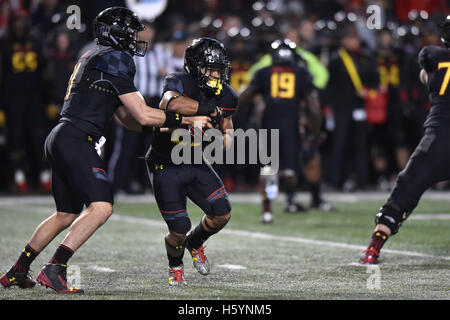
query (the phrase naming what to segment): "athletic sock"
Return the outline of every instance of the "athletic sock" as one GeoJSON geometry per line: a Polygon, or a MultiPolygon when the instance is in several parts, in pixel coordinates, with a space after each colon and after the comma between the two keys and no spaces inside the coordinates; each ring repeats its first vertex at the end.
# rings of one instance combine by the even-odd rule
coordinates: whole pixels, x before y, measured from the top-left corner
{"type": "Polygon", "coordinates": [[[187,240],[188,245],[193,249],[197,249],[201,247],[206,240],[211,236],[218,232],[214,231],[210,232],[204,229],[202,221],[201,221],[193,231],[188,235],[187,240]]]}
{"type": "Polygon", "coordinates": [[[50,261],[49,262],[49,263],[56,264],[62,264],[66,265],[68,261],[72,256],[74,252],[73,250],[66,246],[62,244],[57,248],[57,249],[54,255],[50,261]]]}
{"type": "Polygon", "coordinates": [[[171,244],[167,241],[166,237],[165,240],[166,250],[170,268],[177,267],[183,265],[183,261],[184,253],[185,249],[183,245],[176,247],[171,244]]]}
{"type": "Polygon", "coordinates": [[[371,238],[368,248],[369,249],[373,248],[373,250],[375,250],[378,256],[381,249],[388,239],[389,238],[387,234],[381,231],[377,231],[375,232],[374,232],[371,238]]]}
{"type": "Polygon", "coordinates": [[[28,271],[31,264],[37,256],[40,253],[36,251],[28,244],[27,244],[21,253],[18,259],[14,265],[13,270],[17,272],[26,272],[28,271]]]}

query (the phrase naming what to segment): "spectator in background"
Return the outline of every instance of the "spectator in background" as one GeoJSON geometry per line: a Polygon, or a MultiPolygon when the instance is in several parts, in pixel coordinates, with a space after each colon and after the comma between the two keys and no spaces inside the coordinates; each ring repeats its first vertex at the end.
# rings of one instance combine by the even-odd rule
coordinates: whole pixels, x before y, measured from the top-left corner
{"type": "Polygon", "coordinates": [[[31,34],[27,18],[20,13],[11,17],[7,36],[0,46],[0,66],[1,73],[0,78],[5,106],[8,145],[14,177],[15,190],[23,194],[28,190],[29,178],[37,178],[30,175],[34,172],[40,172],[40,185],[46,192],[50,192],[50,175],[44,159],[43,148],[44,139],[48,133],[42,101],[42,94],[43,72],[45,65],[41,47],[38,40],[31,34]]]}
{"type": "Polygon", "coordinates": [[[68,32],[63,29],[56,33],[54,41],[49,53],[49,58],[48,71],[50,78],[50,91],[47,103],[47,107],[46,109],[47,115],[53,125],[56,124],[57,119],[62,106],[64,97],[66,93],[67,85],[74,68],[76,61],[76,54],[71,45],[71,39],[68,32]]]}
{"type": "Polygon", "coordinates": [[[11,8],[9,0],[0,0],[0,37],[2,37],[6,34],[11,13],[11,8]]]}
{"type": "Polygon", "coordinates": [[[377,64],[380,77],[380,86],[379,93],[383,100],[378,104],[378,108],[373,110],[373,117],[368,116],[369,128],[369,133],[370,155],[375,175],[374,174],[375,183],[379,189],[386,191],[391,187],[392,180],[390,176],[404,168],[409,157],[409,152],[406,144],[405,129],[405,120],[404,109],[400,99],[400,83],[402,79],[404,55],[403,51],[393,46],[392,31],[386,28],[378,32],[377,53],[377,64]]]}
{"type": "Polygon", "coordinates": [[[356,181],[348,180],[352,183],[346,184],[345,188],[353,190],[355,181],[358,188],[367,188],[368,179],[367,128],[365,108],[366,88],[377,88],[379,80],[376,64],[368,53],[364,52],[355,29],[351,24],[346,27],[342,27],[341,47],[331,60],[329,66],[330,79],[327,88],[326,98],[333,111],[335,123],[335,129],[333,133],[333,140],[331,168],[329,168],[330,183],[337,188],[341,188],[345,179],[349,177],[346,173],[349,169],[345,164],[351,164],[351,174],[355,176],[356,181]]]}
{"type": "Polygon", "coordinates": [[[32,13],[31,17],[31,21],[33,28],[34,26],[35,31],[39,32],[45,41],[48,41],[47,36],[52,32],[55,27],[56,23],[60,22],[65,15],[65,11],[59,3],[59,0],[41,0],[36,10],[32,13]]]}

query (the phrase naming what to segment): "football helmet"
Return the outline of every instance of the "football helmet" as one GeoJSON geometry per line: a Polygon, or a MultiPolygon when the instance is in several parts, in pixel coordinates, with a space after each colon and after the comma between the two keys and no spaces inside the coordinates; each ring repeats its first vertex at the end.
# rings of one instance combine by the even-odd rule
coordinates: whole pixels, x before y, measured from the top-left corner
{"type": "Polygon", "coordinates": [[[449,14],[446,18],[439,26],[441,30],[441,42],[446,46],[444,47],[450,48],[450,16],[449,14]]]}
{"type": "Polygon", "coordinates": [[[144,56],[147,49],[147,41],[137,41],[138,33],[146,28],[135,13],[127,8],[121,7],[111,7],[100,12],[94,20],[93,26],[94,28],[94,36],[99,44],[111,46],[120,50],[128,51],[130,54],[138,56],[144,56]]]}
{"type": "Polygon", "coordinates": [[[296,52],[297,45],[292,41],[288,39],[282,40],[276,40],[271,43],[271,53],[273,65],[295,65],[298,61],[298,55],[296,52]]]}
{"type": "Polygon", "coordinates": [[[205,37],[195,39],[186,49],[184,61],[184,70],[193,77],[199,87],[207,97],[217,97],[221,95],[223,91],[223,85],[228,83],[230,75],[231,65],[227,53],[223,44],[216,39],[205,37]],[[213,76],[214,72],[218,73],[219,77],[213,76]]]}

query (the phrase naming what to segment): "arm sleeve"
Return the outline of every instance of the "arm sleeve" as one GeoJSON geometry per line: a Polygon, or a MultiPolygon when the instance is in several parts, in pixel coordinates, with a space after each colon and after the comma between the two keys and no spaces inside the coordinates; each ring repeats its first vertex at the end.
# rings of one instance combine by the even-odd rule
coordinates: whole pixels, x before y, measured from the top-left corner
{"type": "Polygon", "coordinates": [[[120,95],[132,92],[138,91],[134,84],[134,78],[136,70],[134,61],[131,55],[125,51],[113,50],[102,55],[94,68],[103,73],[101,77],[112,85],[118,94],[120,95]]]}
{"type": "Polygon", "coordinates": [[[163,94],[168,91],[175,91],[183,95],[184,91],[182,79],[181,79],[175,75],[177,74],[171,74],[167,76],[166,76],[164,80],[163,87],[163,94]]]}
{"type": "Polygon", "coordinates": [[[232,115],[233,115],[237,108],[238,102],[238,97],[236,91],[229,86],[226,94],[223,99],[221,99],[219,106],[221,108],[223,117],[228,117],[232,115]]]}
{"type": "Polygon", "coordinates": [[[418,57],[418,62],[421,68],[428,72],[433,71],[431,70],[430,57],[430,51],[431,51],[429,46],[426,46],[420,50],[418,57]]]}
{"type": "Polygon", "coordinates": [[[130,79],[129,79],[111,75],[107,73],[103,74],[103,79],[108,81],[114,88],[118,95],[121,95],[129,93],[138,91],[134,84],[134,82],[130,79]]]}

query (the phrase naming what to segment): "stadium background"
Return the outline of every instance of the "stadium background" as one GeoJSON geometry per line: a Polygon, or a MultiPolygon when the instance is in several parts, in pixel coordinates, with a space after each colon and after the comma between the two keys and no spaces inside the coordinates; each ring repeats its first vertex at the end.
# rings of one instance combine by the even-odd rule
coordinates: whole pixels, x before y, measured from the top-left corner
{"type": "MultiPolygon", "coordinates": [[[[238,91],[245,87],[250,77],[248,71],[268,50],[268,45],[275,39],[288,37],[296,41],[299,47],[314,54],[330,72],[326,77],[338,79],[348,76],[329,69],[345,31],[353,27],[362,46],[357,54],[369,58],[378,75],[378,80],[372,88],[384,102],[386,108],[354,126],[354,119],[342,119],[340,108],[346,108],[340,96],[335,97],[329,81],[319,88],[324,119],[319,149],[322,159],[324,190],[355,191],[370,189],[387,191],[421,137],[422,125],[429,107],[425,87],[419,83],[417,57],[420,48],[428,44],[439,44],[439,30],[436,25],[449,13],[449,2],[442,0],[400,0],[396,1],[328,0],[311,1],[169,0],[163,13],[152,21],[147,21],[147,30],[143,36],[152,43],[146,58],[137,58],[136,86],[144,95],[150,105],[157,107],[163,76],[182,67],[182,53],[186,44],[198,36],[212,36],[223,42],[229,51],[232,63],[231,85],[238,91]],[[382,30],[368,30],[366,9],[371,3],[381,7],[382,30]],[[344,144],[337,144],[335,137],[348,129],[344,144]],[[349,123],[350,129],[339,125],[338,121],[349,123]],[[342,153],[340,161],[336,161],[336,152],[342,153]],[[353,136],[365,137],[357,140],[353,136]]],[[[126,1],[0,0],[0,37],[1,41],[0,94],[0,192],[4,194],[16,193],[23,194],[49,193],[49,175],[43,153],[43,140],[56,122],[68,81],[77,57],[92,44],[92,20],[103,9],[112,6],[127,6],[126,1]],[[66,24],[68,17],[67,6],[77,4],[81,10],[81,27],[77,30],[69,30],[66,24]]],[[[118,127],[113,122],[108,131],[104,155],[108,164],[108,173],[116,193],[135,194],[151,192],[143,162],[138,157],[143,156],[152,139],[118,127]]],[[[241,165],[218,169],[229,191],[254,191],[257,187],[259,168],[241,165]]],[[[252,113],[236,117],[234,126],[246,129],[258,126],[258,107],[252,113]]],[[[440,184],[434,188],[447,189],[447,184],[440,184]]],[[[308,154],[308,145],[304,143],[303,154],[308,154]]]]}

